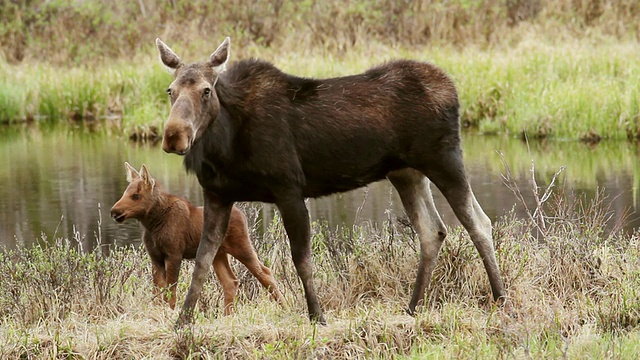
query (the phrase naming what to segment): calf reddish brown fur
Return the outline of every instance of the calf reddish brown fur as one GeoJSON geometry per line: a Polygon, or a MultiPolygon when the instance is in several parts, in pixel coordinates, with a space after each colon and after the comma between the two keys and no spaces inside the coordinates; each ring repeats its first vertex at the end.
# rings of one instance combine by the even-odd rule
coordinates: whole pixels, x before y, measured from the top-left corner
{"type": "Polygon", "coordinates": [[[178,323],[190,321],[212,258],[221,244],[233,203],[237,201],[256,201],[276,203],[289,239],[293,261],[304,288],[310,318],[324,323],[312,276],[310,227],[305,198],[324,196],[357,188],[387,177],[396,189],[420,241],[420,259],[414,288],[408,311],[413,314],[422,301],[446,233],[446,228],[435,207],[430,189],[430,180],[438,187],[469,234],[484,263],[495,299],[502,301],[505,293],[493,245],[491,223],[474,196],[468,181],[462,159],[457,91],[452,81],[442,70],[428,63],[406,60],[393,61],[370,69],[360,74],[324,79],[310,79],[284,73],[270,63],[253,59],[227,65],[231,40],[227,37],[205,62],[185,64],[168,46],[158,39],[156,43],[162,63],[175,76],[167,91],[170,96],[171,110],[164,127],[163,150],[183,155],[186,168],[196,174],[203,189],[205,213],[203,233],[190,286],[178,323]]]}
{"type": "MultiPolygon", "coordinates": [[[[129,218],[138,219],[144,228],[143,241],[152,262],[153,270],[153,278],[156,294],[168,286],[171,294],[163,297],[173,309],[176,305],[176,286],[182,260],[195,258],[200,240],[203,221],[203,208],[194,206],[186,199],[168,194],[162,191],[156,180],[151,177],[144,164],[138,173],[130,164],[125,162],[128,185],[121,199],[114,204],[111,210],[111,215],[119,224],[129,218]]],[[[246,218],[237,207],[233,207],[226,233],[219,249],[213,259],[214,270],[223,288],[224,296],[224,315],[230,315],[238,286],[236,277],[229,264],[228,253],[236,258],[268,289],[275,300],[280,301],[281,296],[269,269],[260,262],[249,239],[246,218]]]]}

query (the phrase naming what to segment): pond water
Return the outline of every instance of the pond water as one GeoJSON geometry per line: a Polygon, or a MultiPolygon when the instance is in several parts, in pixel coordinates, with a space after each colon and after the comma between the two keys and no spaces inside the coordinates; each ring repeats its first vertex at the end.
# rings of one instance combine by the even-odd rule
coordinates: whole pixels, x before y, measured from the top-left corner
{"type": "MultiPolygon", "coordinates": [[[[11,248],[64,237],[82,243],[85,248],[93,248],[99,241],[104,244],[128,244],[140,242],[140,226],[133,219],[120,226],[110,219],[109,209],[122,194],[127,184],[123,162],[128,161],[137,168],[144,163],[167,191],[186,197],[196,204],[203,204],[200,189],[194,176],[184,173],[181,156],[165,154],[159,146],[135,143],[107,133],[107,129],[93,132],[85,128],[29,126],[0,127],[0,246],[11,248]]],[[[502,136],[484,136],[465,133],[463,137],[464,157],[472,186],[478,200],[492,220],[497,220],[514,209],[519,216],[526,216],[523,206],[501,180],[501,175],[506,173],[503,161],[507,164],[529,205],[533,204],[531,167],[535,163],[535,177],[539,186],[545,187],[561,167],[567,166],[558,178],[557,187],[590,199],[602,188],[613,213],[612,223],[624,221],[624,230],[631,232],[640,226],[640,150],[637,144],[625,142],[604,142],[595,146],[574,142],[551,141],[526,143],[519,139],[502,136]]],[[[398,196],[389,183],[383,181],[355,191],[307,201],[312,219],[327,221],[331,227],[350,226],[364,222],[380,223],[404,216],[398,196]]],[[[434,197],[445,222],[456,227],[457,222],[446,202],[434,186],[434,197]]],[[[272,204],[260,207],[265,226],[274,213],[272,204]]]]}

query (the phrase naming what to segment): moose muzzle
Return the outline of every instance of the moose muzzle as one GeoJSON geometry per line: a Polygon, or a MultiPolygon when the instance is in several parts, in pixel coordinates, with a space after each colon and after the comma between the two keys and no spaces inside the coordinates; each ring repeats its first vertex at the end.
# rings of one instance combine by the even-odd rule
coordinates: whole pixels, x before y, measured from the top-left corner
{"type": "Polygon", "coordinates": [[[168,153],[174,153],[180,155],[185,155],[189,150],[191,142],[192,132],[191,127],[186,124],[172,124],[168,122],[165,126],[164,131],[162,149],[168,153]]]}
{"type": "Polygon", "coordinates": [[[194,132],[193,125],[193,108],[188,100],[181,97],[174,104],[168,119],[164,127],[162,149],[168,153],[175,153],[180,155],[184,155],[188,152],[193,141],[194,132]]]}

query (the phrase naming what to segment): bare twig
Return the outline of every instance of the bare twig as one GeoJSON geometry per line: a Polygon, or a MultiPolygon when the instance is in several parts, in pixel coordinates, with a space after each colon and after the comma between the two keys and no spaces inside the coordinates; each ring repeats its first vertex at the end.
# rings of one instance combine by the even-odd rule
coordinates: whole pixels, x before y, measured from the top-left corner
{"type": "Polygon", "coordinates": [[[546,221],[547,217],[544,210],[544,204],[548,201],[552,194],[558,176],[565,170],[566,166],[562,166],[553,176],[551,182],[540,195],[540,187],[538,186],[535,174],[535,163],[533,159],[531,161],[531,166],[532,192],[535,203],[535,209],[531,210],[528,205],[518,185],[502,152],[498,151],[505,170],[505,174],[501,174],[501,178],[506,187],[513,192],[517,199],[523,207],[532,223],[545,238],[547,233],[546,221]]]}

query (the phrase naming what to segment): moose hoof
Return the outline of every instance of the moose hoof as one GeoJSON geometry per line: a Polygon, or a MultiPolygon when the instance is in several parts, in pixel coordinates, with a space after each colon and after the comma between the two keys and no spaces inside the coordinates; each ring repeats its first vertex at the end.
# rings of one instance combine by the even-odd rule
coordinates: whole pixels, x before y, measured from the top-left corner
{"type": "Polygon", "coordinates": [[[310,321],[314,324],[325,326],[327,325],[326,321],[323,315],[321,314],[319,315],[310,315],[310,321]]]}
{"type": "Polygon", "coordinates": [[[174,330],[179,330],[192,323],[193,319],[192,318],[192,314],[187,314],[183,312],[182,312],[178,318],[174,326],[174,330]]]}

